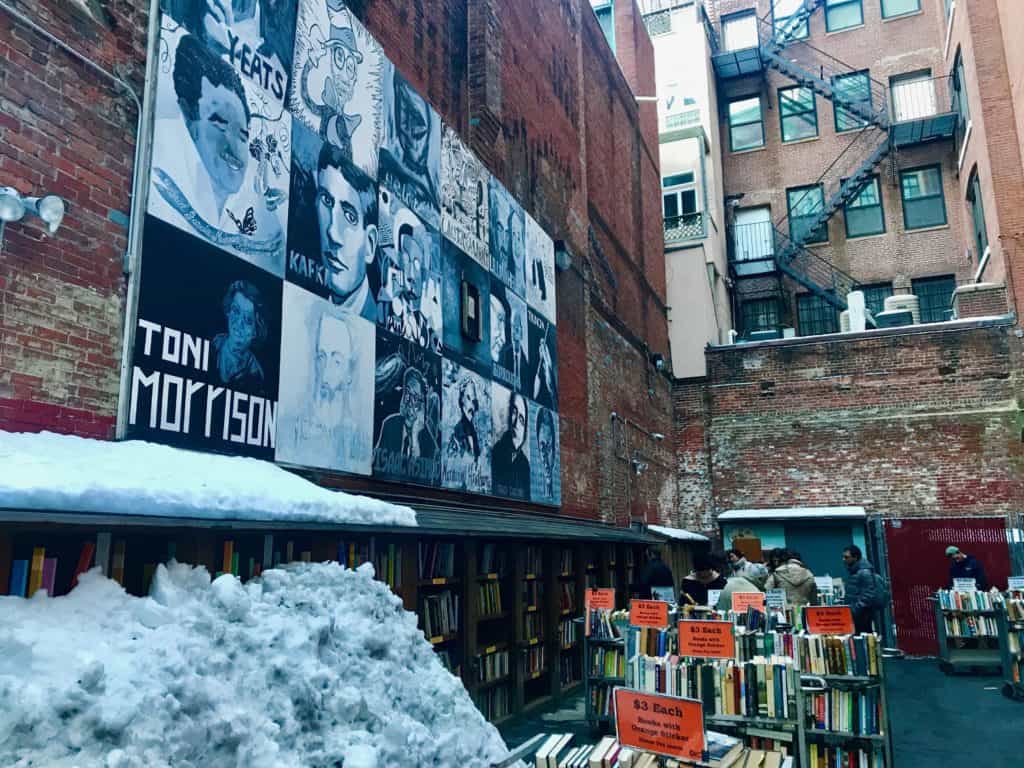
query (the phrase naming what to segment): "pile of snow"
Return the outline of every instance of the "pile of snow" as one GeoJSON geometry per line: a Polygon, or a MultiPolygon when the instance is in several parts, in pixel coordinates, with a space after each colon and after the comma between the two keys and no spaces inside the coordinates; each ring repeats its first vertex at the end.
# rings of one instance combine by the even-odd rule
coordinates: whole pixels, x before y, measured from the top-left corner
{"type": "Polygon", "coordinates": [[[335,563],[297,564],[265,572],[262,578],[244,584],[229,574],[212,581],[206,569],[173,563],[158,568],[150,598],[134,598],[94,569],[69,596],[49,598],[41,591],[32,599],[0,597],[0,765],[7,767],[88,768],[404,768],[489,766],[508,753],[498,733],[474,707],[460,681],[445,670],[398,598],[372,577],[372,565],[349,571],[335,563]]]}
{"type": "Polygon", "coordinates": [[[0,508],[265,521],[291,521],[416,526],[415,512],[407,507],[323,488],[269,462],[249,458],[204,454],[141,441],[110,442],[52,433],[0,433],[0,508]]]}

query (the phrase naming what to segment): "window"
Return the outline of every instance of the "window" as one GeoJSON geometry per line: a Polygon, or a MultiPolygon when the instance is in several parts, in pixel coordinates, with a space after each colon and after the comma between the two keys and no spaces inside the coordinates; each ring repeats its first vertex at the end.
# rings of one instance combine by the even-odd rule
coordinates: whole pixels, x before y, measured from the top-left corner
{"type": "Polygon", "coordinates": [[[835,131],[839,132],[851,130],[867,125],[867,121],[862,118],[839,106],[839,102],[858,104],[865,110],[869,112],[873,110],[871,83],[867,70],[846,75],[832,77],[834,96],[835,131]]]}
{"type": "Polygon", "coordinates": [[[764,140],[763,119],[760,100],[757,96],[730,102],[728,106],[729,131],[730,135],[730,149],[735,152],[764,146],[764,140]]]}
{"type": "Polygon", "coordinates": [[[787,198],[790,239],[800,244],[828,242],[828,233],[827,224],[822,224],[812,229],[815,220],[824,209],[824,199],[821,184],[787,189],[787,198]]]}
{"type": "Polygon", "coordinates": [[[846,234],[848,238],[879,234],[885,232],[884,215],[878,176],[874,176],[865,185],[854,200],[844,207],[846,234]]]}
{"type": "Polygon", "coordinates": [[[810,88],[792,87],[779,90],[779,98],[782,140],[786,142],[814,137],[818,136],[818,130],[815,95],[810,88]]]}
{"type": "Polygon", "coordinates": [[[957,146],[962,148],[965,137],[966,128],[970,121],[970,116],[962,55],[959,49],[956,54],[951,82],[952,94],[952,106],[958,117],[956,127],[957,146]]]}
{"type": "Polygon", "coordinates": [[[613,1],[607,2],[592,2],[593,9],[610,48],[615,52],[614,23],[613,1]]]}
{"type": "Polygon", "coordinates": [[[863,25],[863,15],[862,0],[826,0],[825,16],[826,20],[826,31],[833,32],[863,25]]]}
{"type": "Polygon", "coordinates": [[[918,229],[945,225],[947,222],[940,166],[932,166],[924,168],[901,171],[900,175],[904,220],[905,229],[918,229]]]}
{"type": "Polygon", "coordinates": [[[759,46],[759,41],[756,15],[753,11],[722,16],[722,28],[723,50],[728,51],[742,50],[759,46]]]}
{"type": "MultiPolygon", "coordinates": [[[[735,210],[733,229],[733,257],[736,262],[770,261],[774,255],[774,233],[769,206],[735,210]]],[[[760,267],[765,268],[770,266],[765,262],[760,267]]]]}
{"type": "Polygon", "coordinates": [[[977,250],[976,257],[979,265],[988,247],[988,238],[979,179],[976,167],[972,172],[968,184],[967,199],[971,206],[973,231],[975,244],[977,250]]]}
{"type": "Polygon", "coordinates": [[[951,305],[953,293],[956,287],[955,279],[953,275],[942,276],[912,280],[912,291],[919,299],[920,318],[922,323],[940,322],[950,319],[952,310],[951,305]]]}
{"type": "Polygon", "coordinates": [[[669,176],[663,178],[663,211],[666,222],[690,214],[696,213],[698,209],[696,184],[694,171],[690,171],[669,176]]]}
{"type": "Polygon", "coordinates": [[[893,295],[893,288],[891,283],[879,283],[861,286],[860,289],[864,294],[866,308],[874,315],[884,311],[884,303],[885,299],[893,295]]]}
{"type": "Polygon", "coordinates": [[[893,115],[893,121],[898,122],[931,116],[937,113],[934,85],[930,70],[890,78],[890,88],[892,97],[893,115]]]}
{"type": "Polygon", "coordinates": [[[834,333],[838,332],[839,328],[837,310],[823,298],[817,295],[806,293],[797,296],[798,327],[799,335],[804,336],[834,333]]]}
{"type": "Polygon", "coordinates": [[[772,9],[774,30],[777,38],[783,40],[806,39],[809,34],[808,24],[806,18],[799,26],[795,26],[792,17],[798,13],[803,7],[803,0],[777,0],[772,9]]]}
{"type": "Polygon", "coordinates": [[[881,0],[882,18],[892,18],[898,16],[917,12],[921,10],[920,0],[881,0]]]}
{"type": "Polygon", "coordinates": [[[744,301],[742,305],[743,328],[748,335],[752,332],[777,329],[780,325],[779,299],[773,297],[761,299],[744,301]]]}

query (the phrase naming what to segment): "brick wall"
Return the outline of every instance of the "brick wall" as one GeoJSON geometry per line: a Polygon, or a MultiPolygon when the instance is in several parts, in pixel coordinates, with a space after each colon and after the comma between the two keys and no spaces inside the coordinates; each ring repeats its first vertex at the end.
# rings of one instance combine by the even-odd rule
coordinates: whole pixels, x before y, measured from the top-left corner
{"type": "Polygon", "coordinates": [[[959,319],[989,317],[1004,315],[1008,312],[1007,299],[1007,289],[1005,284],[977,283],[958,287],[953,298],[954,317],[959,319]]]}
{"type": "MultiPolygon", "coordinates": [[[[706,459],[710,466],[714,513],[733,508],[860,505],[881,516],[1000,514],[1019,509],[1024,500],[1024,445],[1021,438],[1019,399],[1021,348],[1010,321],[898,332],[877,332],[827,341],[790,341],[719,348],[708,352],[709,375],[706,384],[676,384],[677,432],[689,430],[694,439],[681,441],[676,454],[680,466],[700,467],[706,459]],[[701,421],[700,392],[707,398],[704,441],[696,440],[701,421]]],[[[700,471],[680,474],[679,499],[696,499],[687,514],[703,521],[709,481],[700,471]]]]}
{"type": "MultiPolygon", "coordinates": [[[[670,432],[671,412],[668,381],[654,374],[649,357],[668,352],[656,139],[645,138],[634,93],[654,93],[653,55],[638,15],[621,47],[633,63],[628,81],[607,45],[586,0],[532,0],[507,4],[498,0],[421,0],[417,2],[355,0],[349,3],[393,60],[552,236],[565,242],[574,266],[557,276],[564,514],[625,519],[624,511],[651,497],[651,517],[672,511],[675,483],[663,475],[654,494],[645,486],[602,486],[606,478],[623,476],[621,461],[611,449],[596,453],[592,447],[605,436],[613,410],[630,414],[650,432],[670,432]]],[[[124,284],[120,265],[126,243],[135,116],[129,102],[88,71],[0,12],[0,179],[27,192],[45,189],[68,199],[68,215],[56,238],[45,238],[31,220],[6,228],[0,277],[0,430],[49,429],[113,438],[117,404],[124,284]]],[[[145,55],[145,7],[104,4],[101,21],[86,20],[70,4],[44,0],[24,4],[32,18],[141,87],[145,55]]],[[[446,495],[315,473],[318,482],[369,491],[405,493],[444,499],[446,495]]],[[[640,480],[653,483],[653,470],[640,480]]]]}

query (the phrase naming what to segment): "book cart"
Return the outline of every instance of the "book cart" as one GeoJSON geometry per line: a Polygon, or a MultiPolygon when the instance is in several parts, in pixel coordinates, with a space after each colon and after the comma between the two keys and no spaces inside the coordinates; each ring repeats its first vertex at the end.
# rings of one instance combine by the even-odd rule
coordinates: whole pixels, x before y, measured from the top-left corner
{"type": "Polygon", "coordinates": [[[1004,610],[1001,597],[995,600],[990,592],[960,592],[949,590],[939,590],[933,598],[936,633],[939,649],[939,668],[946,674],[988,674],[1002,671],[1004,661],[998,621],[1004,610]]]}
{"type": "Polygon", "coordinates": [[[1003,694],[1008,698],[1019,701],[1024,701],[1024,590],[1010,590],[1005,595],[1005,611],[997,619],[999,630],[999,643],[1001,651],[1004,684],[1002,690],[1003,694]]]}

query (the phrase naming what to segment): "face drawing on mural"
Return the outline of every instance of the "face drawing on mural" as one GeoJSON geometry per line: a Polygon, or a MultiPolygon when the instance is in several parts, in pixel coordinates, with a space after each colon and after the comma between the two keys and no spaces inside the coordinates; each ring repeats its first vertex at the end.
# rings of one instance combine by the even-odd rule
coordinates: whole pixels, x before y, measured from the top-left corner
{"type": "Polygon", "coordinates": [[[403,381],[403,391],[400,403],[400,413],[403,419],[407,437],[418,437],[421,430],[425,429],[425,384],[422,374],[414,368],[410,367],[406,370],[403,381]]]}
{"type": "Polygon", "coordinates": [[[529,498],[530,490],[530,468],[527,439],[529,419],[526,400],[521,394],[511,391],[508,397],[505,430],[495,443],[492,453],[492,473],[494,492],[498,495],[520,498],[529,498]]]}
{"type": "Polygon", "coordinates": [[[404,163],[417,173],[423,175],[427,174],[427,161],[431,128],[430,110],[426,102],[403,77],[396,73],[394,78],[395,100],[395,116],[397,135],[404,163]]]}
{"type": "Polygon", "coordinates": [[[226,332],[218,334],[213,340],[214,349],[217,354],[217,369],[222,383],[249,389],[263,384],[264,372],[251,347],[258,346],[267,336],[264,301],[259,289],[248,281],[238,280],[230,284],[222,300],[222,309],[227,327],[226,332]]]}
{"type": "Polygon", "coordinates": [[[233,68],[206,47],[195,36],[184,36],[178,44],[173,73],[174,88],[187,130],[210,180],[218,208],[223,209],[228,198],[239,191],[244,180],[248,161],[248,150],[250,113],[241,82],[233,68]]]}
{"type": "Polygon", "coordinates": [[[354,379],[356,359],[352,334],[346,322],[339,318],[326,314],[320,317],[316,341],[315,356],[315,379],[313,393],[317,411],[326,423],[339,424],[346,423],[350,416],[349,397],[354,379]]]}
{"type": "Polygon", "coordinates": [[[400,264],[403,274],[404,284],[403,297],[408,308],[415,311],[419,311],[423,289],[423,279],[425,268],[425,256],[422,246],[416,238],[410,225],[403,225],[399,232],[398,241],[398,247],[400,258],[400,264]]]}
{"type": "Polygon", "coordinates": [[[377,244],[377,197],[371,180],[359,171],[333,144],[323,143],[318,160],[316,209],[319,227],[321,255],[333,301],[371,320],[375,319],[375,309],[366,277],[366,267],[374,260],[377,244]]]}
{"type": "Polygon", "coordinates": [[[447,451],[450,456],[475,462],[480,458],[482,449],[480,444],[475,420],[480,408],[476,382],[469,376],[463,376],[458,385],[458,401],[460,414],[459,419],[452,432],[447,451]]]}
{"type": "Polygon", "coordinates": [[[508,268],[512,275],[519,275],[522,270],[522,264],[520,263],[522,256],[521,249],[515,247],[516,242],[522,244],[524,233],[524,222],[522,216],[516,216],[514,211],[510,213],[507,230],[509,240],[507,248],[508,256],[508,268]]]}
{"type": "Polygon", "coordinates": [[[509,410],[509,424],[508,428],[511,435],[512,445],[516,451],[522,451],[525,441],[527,433],[526,428],[528,416],[526,402],[522,395],[515,393],[510,397],[509,410]]]}
{"type": "Polygon", "coordinates": [[[501,363],[503,353],[510,340],[510,327],[511,323],[510,310],[504,299],[493,293],[490,297],[491,317],[491,339],[490,346],[491,358],[494,363],[501,363]]]}
{"type": "Polygon", "coordinates": [[[542,408],[538,410],[536,429],[537,433],[537,445],[540,452],[540,466],[542,473],[541,481],[547,497],[551,498],[554,494],[553,484],[554,480],[555,432],[553,416],[550,411],[542,408]]]}

